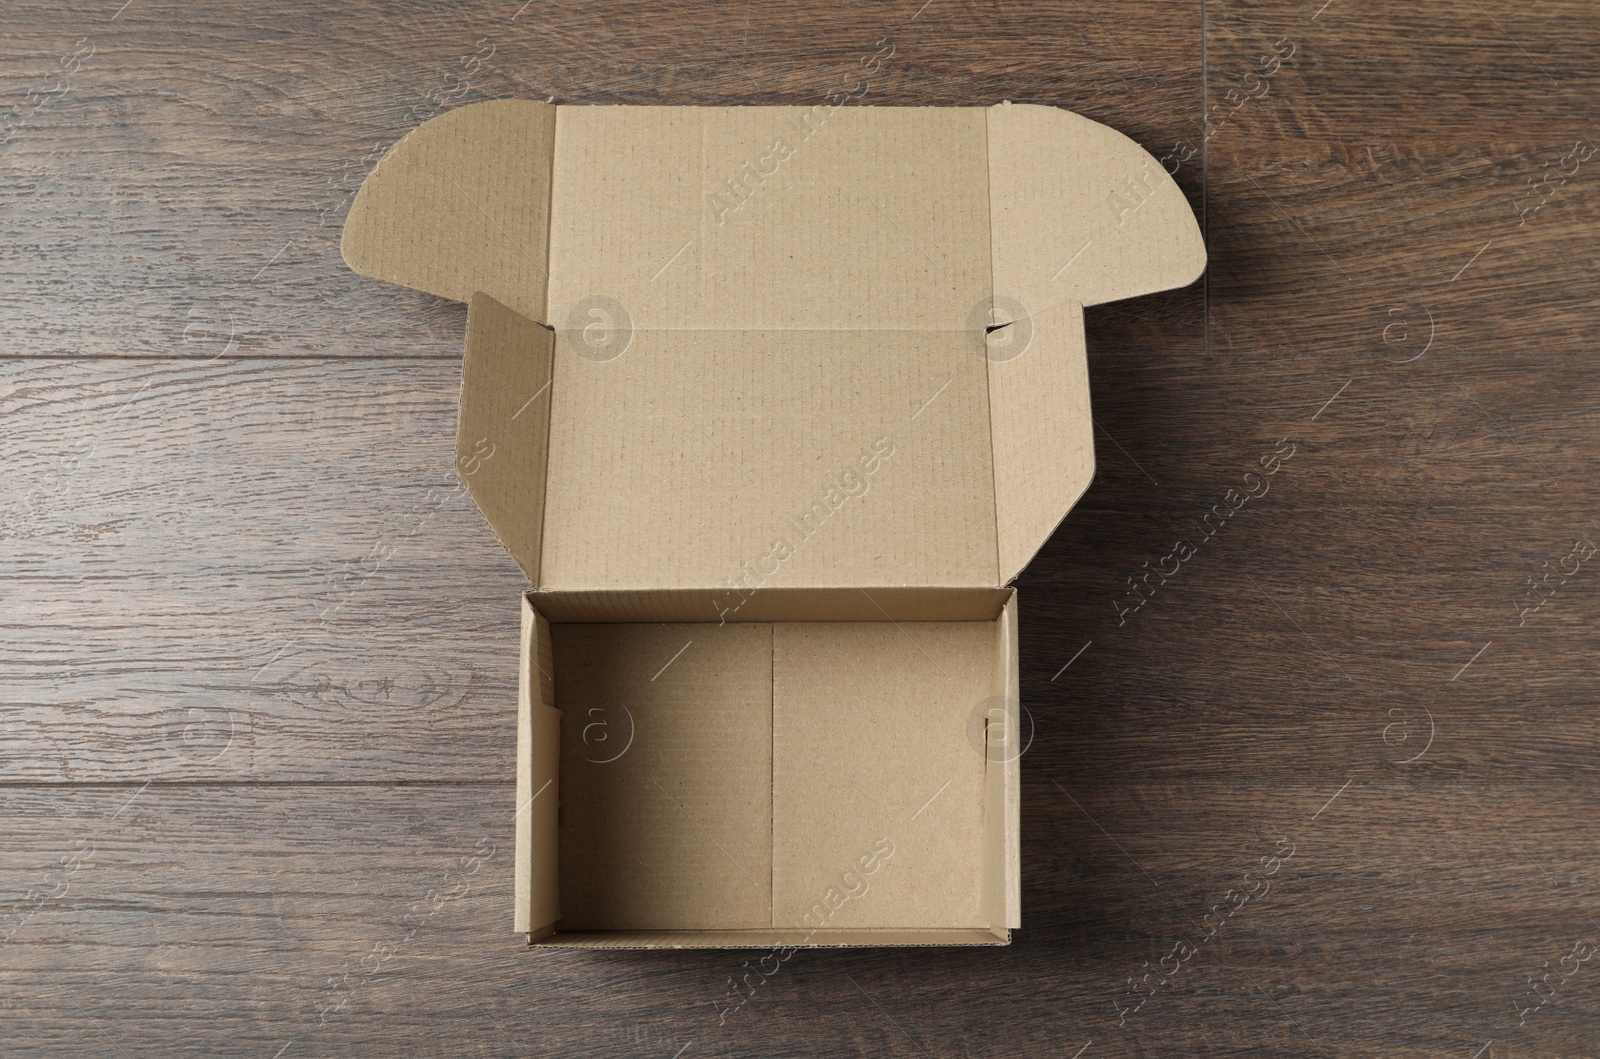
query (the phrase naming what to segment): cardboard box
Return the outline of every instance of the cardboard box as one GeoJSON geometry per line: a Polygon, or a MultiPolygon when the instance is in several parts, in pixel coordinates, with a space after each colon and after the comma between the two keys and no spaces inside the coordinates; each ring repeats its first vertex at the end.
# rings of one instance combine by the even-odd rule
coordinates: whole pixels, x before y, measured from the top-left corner
{"type": "Polygon", "coordinates": [[[537,945],[608,947],[1005,944],[1020,923],[1019,708],[1015,578],[1088,485],[1094,470],[1082,307],[1188,284],[1204,269],[1203,241],[1184,197],[1158,162],[1123,135],[1057,108],[1005,104],[975,109],[584,107],[509,100],[464,107],[428,121],[397,144],[366,179],[345,225],[343,255],[357,272],[469,303],[457,471],[495,533],[526,574],[518,760],[515,928],[537,945]]]}

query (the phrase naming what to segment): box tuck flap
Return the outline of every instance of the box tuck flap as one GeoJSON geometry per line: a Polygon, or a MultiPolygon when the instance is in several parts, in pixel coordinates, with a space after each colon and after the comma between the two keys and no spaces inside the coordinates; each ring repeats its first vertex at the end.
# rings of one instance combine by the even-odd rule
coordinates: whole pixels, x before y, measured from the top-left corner
{"type": "Polygon", "coordinates": [[[1095,469],[1082,307],[1184,286],[1200,276],[1206,261],[1204,242],[1188,202],[1163,165],[1126,136],[1089,119],[1051,106],[1001,104],[987,109],[994,325],[1004,325],[989,336],[988,371],[1000,575],[1007,583],[1016,578],[1089,485],[1095,469]]]}
{"type": "Polygon", "coordinates": [[[565,329],[601,295],[625,310],[635,331],[734,331],[755,335],[780,331],[945,332],[965,330],[990,288],[985,110],[978,108],[892,107],[666,107],[560,106],[552,191],[550,324],[565,329]]]}
{"type": "Polygon", "coordinates": [[[556,106],[536,101],[502,100],[452,110],[419,126],[392,147],[365,180],[345,222],[341,249],[346,262],[356,272],[463,302],[481,290],[533,320],[545,321],[548,284],[550,182],[554,152],[556,106]]]}

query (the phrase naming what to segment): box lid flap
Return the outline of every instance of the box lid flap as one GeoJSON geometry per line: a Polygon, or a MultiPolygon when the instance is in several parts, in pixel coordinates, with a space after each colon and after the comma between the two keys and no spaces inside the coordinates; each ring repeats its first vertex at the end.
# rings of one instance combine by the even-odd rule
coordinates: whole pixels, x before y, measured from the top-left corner
{"type": "Polygon", "coordinates": [[[1185,198],[1158,163],[1127,137],[1055,107],[1004,104],[989,108],[698,108],[564,107],[510,100],[460,107],[408,134],[368,177],[346,223],[343,253],[356,271],[464,301],[483,291],[481,341],[470,344],[462,407],[462,460],[495,448],[498,419],[548,383],[544,409],[510,433],[513,455],[469,486],[487,519],[537,586],[562,589],[696,589],[748,593],[764,587],[1000,586],[1012,582],[1090,482],[1094,460],[1081,307],[1186,284],[1204,268],[1204,244],[1185,198]],[[492,307],[556,328],[553,350],[492,307]]]}

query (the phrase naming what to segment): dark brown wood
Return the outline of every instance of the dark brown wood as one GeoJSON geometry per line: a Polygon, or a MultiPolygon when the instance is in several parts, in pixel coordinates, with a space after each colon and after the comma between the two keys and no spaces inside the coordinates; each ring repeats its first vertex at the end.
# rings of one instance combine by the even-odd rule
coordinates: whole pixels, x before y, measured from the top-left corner
{"type": "Polygon", "coordinates": [[[1600,142],[1593,5],[1253,3],[651,3],[442,5],[112,1],[88,9],[26,1],[6,7],[0,85],[10,136],[0,147],[0,399],[5,475],[0,490],[0,1035],[6,1055],[612,1055],[1568,1056],[1600,1054],[1600,963],[1576,959],[1600,940],[1596,568],[1530,586],[1600,534],[1594,320],[1600,164],[1574,145],[1600,142]],[[1205,219],[1212,264],[1195,287],[1088,313],[1099,475],[1021,581],[1023,690],[1036,730],[1024,763],[1024,928],[1009,949],[802,952],[725,1026],[713,1006],[747,954],[528,952],[509,932],[517,572],[450,477],[463,307],[356,278],[338,260],[338,225],[375,152],[442,108],[504,95],[606,104],[813,103],[886,41],[895,49],[864,101],[886,105],[1060,104],[1118,128],[1177,164],[1175,178],[1205,219]],[[1201,520],[1263,460],[1291,450],[1261,495],[1207,538],[1201,520]],[[1183,538],[1197,551],[1140,606],[1131,584],[1183,538]]]}

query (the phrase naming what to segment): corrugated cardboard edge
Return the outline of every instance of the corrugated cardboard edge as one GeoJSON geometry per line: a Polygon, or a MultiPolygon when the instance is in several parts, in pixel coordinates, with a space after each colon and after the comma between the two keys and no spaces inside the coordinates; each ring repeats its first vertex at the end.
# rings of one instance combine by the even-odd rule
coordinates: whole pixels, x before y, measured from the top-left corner
{"type": "Polygon", "coordinates": [[[515,834],[515,901],[514,932],[528,934],[531,941],[552,935],[559,914],[558,829],[560,711],[554,707],[553,665],[549,624],[524,595],[522,609],[517,758],[515,834]]]}
{"type": "Polygon", "coordinates": [[[342,232],[341,252],[348,265],[359,273],[463,302],[481,290],[533,320],[545,321],[548,292],[550,191],[554,154],[556,106],[543,102],[509,99],[475,104],[446,112],[411,131],[390,149],[366,178],[353,203],[342,232]]]}
{"type": "Polygon", "coordinates": [[[534,586],[539,583],[551,421],[554,333],[480,291],[470,298],[458,419],[457,474],[498,539],[534,586]]]}
{"type": "Polygon", "coordinates": [[[559,933],[530,942],[532,948],[562,948],[634,950],[686,949],[807,949],[865,947],[964,947],[1005,945],[1007,940],[988,930],[974,929],[911,930],[907,929],[859,929],[827,931],[761,930],[637,931],[559,933]]]}

